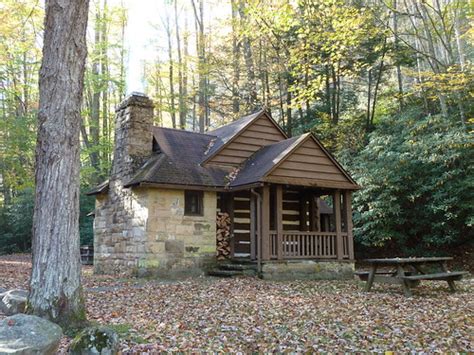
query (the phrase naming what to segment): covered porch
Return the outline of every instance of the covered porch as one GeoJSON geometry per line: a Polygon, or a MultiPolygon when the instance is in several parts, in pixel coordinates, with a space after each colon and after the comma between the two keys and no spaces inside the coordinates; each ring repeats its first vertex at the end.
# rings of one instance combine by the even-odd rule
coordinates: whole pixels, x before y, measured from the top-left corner
{"type": "Polygon", "coordinates": [[[247,190],[232,192],[226,192],[219,195],[219,210],[228,213],[231,221],[230,258],[244,258],[257,262],[286,261],[290,260],[339,261],[353,261],[354,255],[352,225],[351,189],[324,188],[267,183],[247,190]]]}

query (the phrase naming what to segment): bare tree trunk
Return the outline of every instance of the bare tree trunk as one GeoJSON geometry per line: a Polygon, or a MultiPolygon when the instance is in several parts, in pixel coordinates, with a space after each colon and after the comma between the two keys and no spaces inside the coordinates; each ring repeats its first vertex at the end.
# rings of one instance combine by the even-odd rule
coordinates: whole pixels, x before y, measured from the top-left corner
{"type": "Polygon", "coordinates": [[[291,73],[287,73],[288,76],[286,84],[286,114],[287,118],[286,127],[286,132],[289,137],[293,136],[292,135],[293,122],[292,121],[292,106],[291,108],[292,102],[292,95],[290,90],[292,83],[291,73]]]}
{"type": "Polygon", "coordinates": [[[199,12],[194,1],[195,0],[191,0],[195,16],[196,32],[196,47],[198,55],[198,74],[199,78],[198,101],[199,132],[203,133],[205,130],[207,112],[206,101],[206,74],[207,68],[205,68],[205,52],[204,29],[204,7],[203,0],[198,0],[199,4],[199,12]]]}
{"type": "Polygon", "coordinates": [[[80,151],[79,136],[81,120],[80,116],[86,54],[86,34],[89,0],[46,0],[45,13],[43,55],[39,81],[40,90],[36,158],[36,190],[33,229],[33,264],[30,285],[28,312],[50,319],[67,328],[75,326],[85,321],[86,317],[81,285],[81,271],[79,247],[79,184],[80,151]]]}
{"type": "Polygon", "coordinates": [[[99,130],[100,124],[100,99],[101,95],[100,72],[100,56],[101,52],[100,48],[101,44],[101,23],[100,4],[97,5],[94,30],[95,38],[93,55],[91,88],[92,90],[92,101],[89,125],[89,137],[92,149],[89,154],[92,166],[94,170],[93,177],[92,179],[94,183],[98,183],[99,161],[98,149],[100,132],[99,130]]]}
{"type": "Polygon", "coordinates": [[[372,81],[372,71],[371,67],[368,71],[368,92],[367,97],[366,116],[366,130],[367,134],[369,132],[371,127],[370,123],[371,115],[371,109],[372,81]]]}
{"type": "MultiPolygon", "coordinates": [[[[120,59],[120,74],[119,97],[119,102],[121,102],[125,97],[125,29],[127,21],[127,19],[125,13],[121,13],[121,36],[120,59]]],[[[123,4],[122,6],[122,12],[123,10],[123,4]]],[[[110,133],[113,130],[109,130],[110,133]]]]}
{"type": "MultiPolygon", "coordinates": [[[[393,0],[393,12],[392,10],[393,24],[394,40],[395,52],[399,52],[399,46],[398,23],[398,17],[397,0],[393,0]]],[[[401,111],[403,108],[403,85],[401,69],[399,62],[397,62],[396,67],[396,71],[398,86],[398,92],[399,110],[401,111]]]]}
{"type": "Polygon", "coordinates": [[[107,25],[108,21],[107,16],[107,0],[104,0],[103,7],[102,24],[102,35],[101,33],[102,40],[102,44],[101,46],[102,50],[101,61],[102,83],[102,136],[101,134],[102,139],[107,141],[106,147],[103,152],[103,156],[102,158],[104,162],[108,163],[110,158],[109,143],[110,143],[107,139],[109,136],[109,111],[108,107],[109,103],[108,93],[109,79],[109,69],[108,52],[107,54],[108,46],[108,30],[107,25]]]}
{"type": "Polygon", "coordinates": [[[172,127],[176,129],[176,119],[175,104],[174,81],[174,72],[173,59],[172,50],[171,31],[169,17],[167,14],[165,28],[167,34],[168,44],[169,68],[170,102],[170,109],[169,107],[172,123],[172,127]]]}
{"type": "Polygon", "coordinates": [[[188,22],[187,15],[186,13],[185,20],[185,26],[183,40],[184,49],[183,68],[183,77],[182,92],[184,103],[184,119],[186,125],[186,121],[188,113],[188,55],[189,57],[188,48],[188,36],[189,38],[188,29],[188,22]]]}
{"type": "Polygon", "coordinates": [[[283,96],[284,98],[284,93],[282,77],[281,73],[278,73],[278,78],[279,98],[279,108],[281,120],[282,127],[284,125],[285,119],[284,103],[283,96]]]}
{"type": "Polygon", "coordinates": [[[178,63],[178,96],[179,118],[179,129],[186,129],[186,119],[185,104],[183,90],[183,75],[181,46],[181,42],[179,28],[178,13],[178,9],[177,0],[174,0],[175,29],[177,47],[178,63]]]}
{"type": "Polygon", "coordinates": [[[234,115],[238,114],[240,110],[239,79],[240,81],[240,41],[238,40],[237,27],[237,7],[236,0],[231,0],[232,12],[232,56],[233,54],[232,65],[233,72],[232,81],[232,108],[234,115]]]}
{"type": "MultiPolygon", "coordinates": [[[[247,71],[247,83],[248,97],[247,99],[250,111],[254,110],[257,104],[257,89],[254,64],[253,55],[251,44],[249,37],[244,33],[242,42],[243,46],[243,50],[245,63],[247,71]]],[[[239,10],[240,20],[242,28],[245,28],[245,22],[247,18],[245,11],[245,3],[243,0],[239,0],[239,10]]]]}

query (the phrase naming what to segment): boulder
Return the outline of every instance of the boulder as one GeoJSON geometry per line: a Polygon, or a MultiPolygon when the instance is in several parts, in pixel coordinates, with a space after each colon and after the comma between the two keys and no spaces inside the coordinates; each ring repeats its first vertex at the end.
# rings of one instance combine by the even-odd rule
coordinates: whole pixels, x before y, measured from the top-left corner
{"type": "Polygon", "coordinates": [[[5,292],[0,295],[0,309],[4,314],[8,316],[13,315],[19,313],[24,313],[27,301],[28,293],[27,291],[18,289],[14,289],[5,292]]]}
{"type": "Polygon", "coordinates": [[[35,316],[22,314],[16,314],[16,315],[8,317],[0,321],[0,354],[19,355],[49,355],[56,354],[62,335],[62,330],[58,325],[46,320],[35,316]]]}
{"type": "Polygon", "coordinates": [[[94,327],[89,327],[80,332],[73,340],[69,348],[69,354],[76,355],[114,355],[119,353],[119,336],[113,329],[102,326],[92,326],[94,327]]]}

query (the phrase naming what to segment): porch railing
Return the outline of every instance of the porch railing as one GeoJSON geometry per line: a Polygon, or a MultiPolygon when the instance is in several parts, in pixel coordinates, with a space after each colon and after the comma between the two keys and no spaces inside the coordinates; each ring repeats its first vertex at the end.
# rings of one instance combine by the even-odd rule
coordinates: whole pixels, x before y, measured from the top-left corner
{"type": "MultiPolygon", "coordinates": [[[[337,237],[336,233],[328,232],[314,232],[292,231],[284,231],[281,238],[282,248],[282,259],[309,259],[313,258],[322,259],[337,259],[337,237]]],[[[270,231],[270,259],[278,259],[278,234],[274,231],[270,231]]],[[[343,248],[343,258],[349,258],[349,243],[347,233],[341,233],[343,248]]]]}

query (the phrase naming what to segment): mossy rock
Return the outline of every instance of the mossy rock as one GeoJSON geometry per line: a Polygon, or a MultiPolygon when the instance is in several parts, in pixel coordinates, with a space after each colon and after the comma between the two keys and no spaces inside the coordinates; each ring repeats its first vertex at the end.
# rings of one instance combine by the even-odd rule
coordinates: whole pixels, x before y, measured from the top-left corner
{"type": "Polygon", "coordinates": [[[89,327],[80,332],[73,340],[69,348],[69,353],[73,355],[114,355],[119,353],[119,336],[113,329],[102,326],[92,326],[94,327],[89,327]]]}

